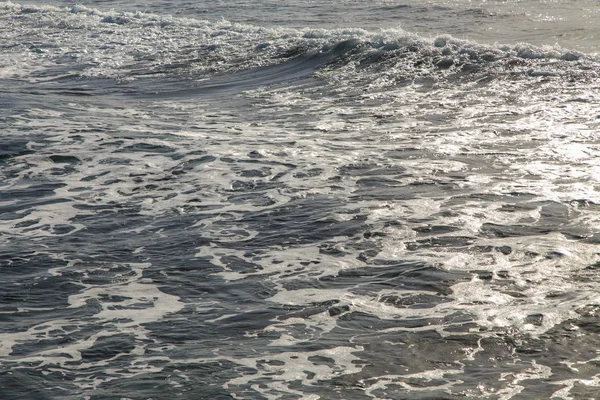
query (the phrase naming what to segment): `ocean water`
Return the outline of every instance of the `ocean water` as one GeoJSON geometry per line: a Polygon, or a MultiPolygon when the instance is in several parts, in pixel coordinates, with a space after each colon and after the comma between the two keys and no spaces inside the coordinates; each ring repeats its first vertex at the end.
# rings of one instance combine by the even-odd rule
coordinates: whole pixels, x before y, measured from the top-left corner
{"type": "Polygon", "coordinates": [[[0,399],[145,399],[600,399],[600,112],[600,18],[597,1],[342,0],[337,2],[242,0],[124,2],[109,1],[0,2],[0,399]]]}

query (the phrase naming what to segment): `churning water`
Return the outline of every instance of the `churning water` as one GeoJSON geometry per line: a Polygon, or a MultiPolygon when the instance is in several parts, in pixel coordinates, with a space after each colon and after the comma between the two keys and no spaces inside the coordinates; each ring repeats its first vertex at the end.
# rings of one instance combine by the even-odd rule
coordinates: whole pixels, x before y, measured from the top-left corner
{"type": "Polygon", "coordinates": [[[146,2],[0,2],[0,399],[480,399],[588,399],[600,394],[600,57],[596,53],[600,37],[597,1],[346,0],[335,2],[245,0],[240,2],[175,0],[146,2]]]}

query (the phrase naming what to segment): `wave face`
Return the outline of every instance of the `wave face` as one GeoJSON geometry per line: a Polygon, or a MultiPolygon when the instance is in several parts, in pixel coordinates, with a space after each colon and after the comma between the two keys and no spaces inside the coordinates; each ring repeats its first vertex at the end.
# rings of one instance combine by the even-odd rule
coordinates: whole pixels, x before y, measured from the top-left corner
{"type": "MultiPolygon", "coordinates": [[[[598,130],[600,126],[600,59],[586,48],[495,40],[472,31],[477,41],[458,39],[448,15],[478,16],[492,28],[518,32],[507,2],[470,8],[461,2],[339,2],[350,9],[341,20],[330,20],[338,5],[306,12],[307,3],[289,1],[276,10],[273,2],[241,2],[248,15],[235,15],[223,2],[125,4],[109,2],[117,11],[103,11],[84,5],[71,6],[0,3],[0,269],[0,399],[225,398],[274,399],[459,399],[594,398],[600,384],[598,361],[600,181],[598,130]],[[418,26],[417,9],[431,21],[420,29],[397,29],[398,15],[418,26]],[[443,25],[447,34],[430,34],[443,25]]],[[[562,4],[566,20],[576,7],[562,4]]],[[[558,13],[559,5],[550,4],[544,14],[558,13]]]]}

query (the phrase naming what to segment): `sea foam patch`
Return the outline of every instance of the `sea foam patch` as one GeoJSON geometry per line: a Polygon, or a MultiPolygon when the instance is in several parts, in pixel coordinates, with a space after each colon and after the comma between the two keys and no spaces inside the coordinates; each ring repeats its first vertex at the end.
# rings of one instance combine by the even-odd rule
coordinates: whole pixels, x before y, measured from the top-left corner
{"type": "Polygon", "coordinates": [[[2,4],[0,17],[10,42],[2,68],[24,67],[0,84],[15,102],[8,101],[0,159],[2,178],[0,260],[11,279],[2,284],[2,315],[11,325],[2,334],[0,351],[20,388],[39,381],[28,363],[37,365],[55,394],[125,396],[132,386],[142,396],[184,396],[396,398],[415,396],[576,396],[584,382],[596,383],[597,258],[596,112],[597,57],[556,47],[486,45],[445,35],[429,38],[397,30],[271,28],[145,13],[109,12],[78,6],[69,9],[2,4]]]}

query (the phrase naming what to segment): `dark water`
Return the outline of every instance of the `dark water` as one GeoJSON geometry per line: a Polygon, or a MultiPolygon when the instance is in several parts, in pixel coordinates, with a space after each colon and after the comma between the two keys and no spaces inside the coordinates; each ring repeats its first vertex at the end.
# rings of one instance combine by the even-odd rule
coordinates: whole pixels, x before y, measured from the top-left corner
{"type": "MultiPolygon", "coordinates": [[[[397,29],[375,30],[373,15],[356,23],[367,5],[358,2],[345,17],[329,25],[320,23],[337,8],[289,2],[269,14],[273,4],[242,3],[249,15],[226,13],[230,6],[224,3],[189,4],[154,3],[146,5],[93,4],[108,12],[79,6],[60,8],[0,3],[1,49],[0,84],[0,399],[370,399],[582,399],[598,397],[598,231],[600,199],[598,192],[598,58],[581,50],[593,42],[594,29],[585,30],[585,47],[538,47],[532,44],[488,45],[437,34],[431,39],[397,29]],[[217,11],[248,26],[214,18],[217,11]]],[[[374,15],[385,15],[387,7],[408,20],[414,10],[424,6],[423,32],[431,34],[465,5],[378,3],[374,15]]],[[[509,17],[480,5],[481,17],[496,28],[509,17]]],[[[513,16],[516,25],[526,26],[528,19],[513,16]]],[[[394,18],[378,19],[390,29],[394,18]]]]}

